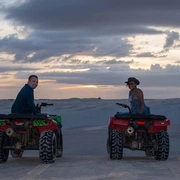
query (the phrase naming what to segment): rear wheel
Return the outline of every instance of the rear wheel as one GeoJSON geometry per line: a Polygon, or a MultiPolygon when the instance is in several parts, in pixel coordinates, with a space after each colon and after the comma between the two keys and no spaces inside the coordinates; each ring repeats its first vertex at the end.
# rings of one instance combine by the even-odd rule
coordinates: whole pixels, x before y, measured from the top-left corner
{"type": "Polygon", "coordinates": [[[18,158],[22,157],[24,151],[23,150],[19,150],[15,149],[17,150],[11,150],[11,154],[13,158],[18,158]]]}
{"type": "Polygon", "coordinates": [[[9,138],[4,131],[0,131],[0,163],[5,163],[8,159],[9,153],[9,149],[3,149],[5,148],[3,147],[8,145],[9,138]]]}
{"type": "Polygon", "coordinates": [[[57,148],[57,144],[56,137],[54,133],[55,132],[49,131],[43,131],[40,136],[39,149],[39,156],[42,162],[47,164],[49,163],[53,163],[55,161],[57,148]]]}
{"type": "Polygon", "coordinates": [[[156,136],[156,146],[154,152],[154,156],[156,160],[164,161],[168,159],[169,155],[169,136],[167,132],[168,131],[161,131],[157,133],[156,136]]]}
{"type": "Polygon", "coordinates": [[[109,138],[110,140],[109,136],[106,143],[106,145],[108,156],[110,153],[110,145],[109,138]]]}
{"type": "Polygon", "coordinates": [[[61,131],[60,130],[60,134],[58,142],[58,146],[59,146],[57,150],[57,154],[56,157],[62,157],[63,153],[63,136],[61,131]]]}
{"type": "Polygon", "coordinates": [[[120,160],[118,159],[122,159],[123,155],[123,133],[121,131],[117,130],[112,130],[110,133],[109,142],[109,146],[110,152],[109,150],[110,159],[114,160],[116,159],[120,160]]]}
{"type": "Polygon", "coordinates": [[[152,157],[153,156],[153,152],[152,149],[148,148],[145,150],[146,157],[147,156],[148,157],[152,157]]]}

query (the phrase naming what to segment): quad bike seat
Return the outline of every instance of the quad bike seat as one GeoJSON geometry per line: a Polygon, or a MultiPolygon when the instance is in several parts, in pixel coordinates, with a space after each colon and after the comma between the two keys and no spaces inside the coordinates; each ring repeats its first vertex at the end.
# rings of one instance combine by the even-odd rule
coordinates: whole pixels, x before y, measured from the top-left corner
{"type": "Polygon", "coordinates": [[[7,119],[7,115],[5,114],[0,114],[0,120],[7,119]]]}
{"type": "Polygon", "coordinates": [[[28,114],[16,113],[12,113],[7,115],[6,114],[6,119],[12,120],[15,119],[30,119],[28,120],[38,119],[43,120],[48,118],[48,115],[46,114],[39,114],[33,115],[35,114],[28,114]]]}
{"type": "Polygon", "coordinates": [[[117,119],[139,119],[154,120],[166,120],[167,118],[165,116],[161,115],[147,114],[148,115],[142,114],[118,114],[118,113],[114,115],[114,118],[117,119]]]}

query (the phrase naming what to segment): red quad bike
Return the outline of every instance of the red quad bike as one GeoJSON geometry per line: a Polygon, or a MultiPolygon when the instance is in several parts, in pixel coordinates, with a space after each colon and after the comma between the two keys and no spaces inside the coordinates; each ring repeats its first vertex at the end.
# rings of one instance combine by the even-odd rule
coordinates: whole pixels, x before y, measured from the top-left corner
{"type": "MultiPolygon", "coordinates": [[[[56,115],[40,114],[35,115],[31,114],[18,114],[15,113],[11,114],[0,114],[0,163],[4,163],[8,160],[9,152],[10,150],[12,157],[17,158],[22,157],[24,150],[39,150],[39,156],[40,160],[44,163],[53,163],[57,157],[62,157],[63,149],[63,138],[61,128],[62,127],[61,122],[61,116],[56,115]]],[[[51,106],[54,104],[41,103],[41,105],[37,105],[40,112],[42,106],[51,106]]]]}
{"type": "Polygon", "coordinates": [[[150,115],[135,114],[131,114],[131,110],[129,106],[124,104],[116,103],[116,104],[128,109],[130,112],[125,114],[117,113],[114,117],[110,117],[110,123],[108,127],[107,151],[112,160],[118,159],[118,160],[122,159],[123,155],[123,148],[127,148],[131,150],[138,150],[145,151],[146,156],[149,157],[154,156],[155,160],[163,161],[167,160],[169,156],[169,136],[166,127],[170,125],[170,120],[165,117],[166,116],[149,114],[150,115]]]}

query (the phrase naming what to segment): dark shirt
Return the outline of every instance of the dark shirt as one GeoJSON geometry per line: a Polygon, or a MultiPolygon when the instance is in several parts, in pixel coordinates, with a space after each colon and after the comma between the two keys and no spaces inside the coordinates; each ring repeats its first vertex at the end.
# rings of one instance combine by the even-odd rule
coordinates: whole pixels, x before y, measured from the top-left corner
{"type": "Polygon", "coordinates": [[[11,113],[30,113],[37,114],[38,112],[38,108],[35,106],[34,101],[34,92],[33,88],[32,88],[27,84],[25,84],[25,85],[20,91],[17,96],[15,101],[12,106],[11,111],[11,113]]]}

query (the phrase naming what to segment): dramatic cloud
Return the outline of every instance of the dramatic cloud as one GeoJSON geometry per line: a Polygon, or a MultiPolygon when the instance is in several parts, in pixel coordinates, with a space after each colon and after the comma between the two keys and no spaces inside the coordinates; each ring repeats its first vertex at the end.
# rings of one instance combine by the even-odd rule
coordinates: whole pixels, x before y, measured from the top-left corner
{"type": "MultiPolygon", "coordinates": [[[[179,11],[180,7],[180,1],[174,0],[153,0],[149,1],[139,0],[110,0],[50,0],[16,0],[8,1],[3,0],[0,10],[0,15],[4,22],[8,23],[14,33],[9,33],[1,34],[0,41],[0,61],[4,64],[0,69],[0,76],[3,73],[13,72],[15,78],[24,78],[28,77],[30,72],[34,72],[45,82],[56,82],[56,85],[63,84],[99,85],[103,86],[105,85],[118,86],[123,84],[128,77],[134,76],[140,79],[142,85],[146,87],[164,87],[179,86],[178,80],[180,75],[179,59],[177,59],[180,45],[179,33],[180,21],[180,15],[179,11]]],[[[0,29],[4,32],[6,30],[0,21],[0,29]]]]}
{"type": "Polygon", "coordinates": [[[174,32],[167,32],[166,42],[164,46],[165,50],[168,51],[170,47],[171,48],[173,46],[175,41],[178,40],[179,40],[179,33],[177,32],[172,31],[174,32]]]}
{"type": "MultiPolygon", "coordinates": [[[[150,70],[137,69],[133,69],[126,65],[118,67],[116,66],[111,66],[113,67],[107,69],[105,66],[95,65],[91,66],[93,67],[87,71],[83,72],[78,71],[76,72],[66,72],[54,71],[50,72],[38,73],[38,75],[40,79],[49,80],[54,80],[58,83],[67,84],[72,84],[93,85],[109,85],[116,86],[123,85],[125,81],[128,77],[136,77],[140,80],[142,85],[140,86],[153,87],[164,87],[179,86],[178,81],[180,69],[180,66],[176,66],[168,65],[164,68],[163,68],[158,64],[154,64],[156,65],[152,65],[150,70]]],[[[14,77],[22,79],[20,78],[26,77],[29,75],[28,74],[24,72],[18,72],[14,77]]]]}
{"type": "Polygon", "coordinates": [[[155,57],[155,55],[149,52],[146,52],[138,54],[137,53],[136,57],[155,57]]]}
{"type": "MultiPolygon", "coordinates": [[[[172,1],[155,1],[145,2],[141,0],[133,1],[128,0],[124,1],[112,0],[111,2],[106,0],[70,0],[64,1],[54,0],[50,1],[46,0],[30,0],[16,2],[14,5],[1,8],[1,12],[5,13],[8,20],[16,26],[21,26],[24,32],[28,27],[32,30],[29,35],[27,35],[25,39],[19,39],[17,35],[11,35],[0,40],[0,51],[14,54],[14,62],[47,62],[52,61],[52,58],[58,57],[67,54],[72,57],[76,55],[84,55],[96,57],[110,56],[113,57],[125,57],[131,55],[133,47],[125,37],[133,35],[144,34],[159,34],[168,33],[165,46],[163,47],[166,49],[173,45],[173,42],[177,39],[179,34],[176,32],[165,32],[149,27],[160,26],[179,26],[178,15],[178,7],[180,7],[180,3],[176,1],[174,5],[172,1]]],[[[151,52],[143,52],[135,56],[137,57],[157,57],[151,52]]]]}
{"type": "Polygon", "coordinates": [[[132,27],[136,26],[143,25],[169,26],[179,26],[180,22],[178,21],[179,17],[179,12],[180,2],[176,0],[158,0],[160,1],[152,0],[147,2],[142,0],[138,0],[134,1],[130,0],[122,0],[124,1],[114,0],[111,1],[107,0],[90,0],[65,0],[67,1],[52,0],[51,2],[48,0],[33,0],[29,1],[26,1],[18,6],[14,6],[5,10],[8,12],[7,19],[13,19],[21,24],[30,26],[34,29],[52,29],[57,30],[88,29],[103,29],[107,28],[112,30],[113,29],[117,29],[117,27],[121,27],[125,30],[127,29],[123,27],[132,27]]]}
{"type": "Polygon", "coordinates": [[[6,72],[10,72],[25,71],[30,71],[39,70],[39,68],[24,67],[18,66],[12,66],[14,67],[10,66],[12,67],[8,66],[2,66],[1,65],[0,70],[1,73],[6,72]]]}
{"type": "Polygon", "coordinates": [[[71,54],[71,57],[76,54],[80,55],[84,55],[97,57],[104,56],[110,56],[119,57],[128,56],[132,47],[127,40],[123,40],[119,38],[113,39],[108,38],[100,39],[90,39],[92,40],[86,39],[79,37],[79,38],[71,36],[66,38],[67,34],[63,37],[62,33],[54,33],[52,36],[48,33],[42,33],[38,32],[40,33],[35,33],[29,36],[25,39],[18,39],[16,35],[11,35],[0,39],[0,52],[6,52],[10,54],[15,54],[15,58],[14,61],[27,62],[35,62],[44,61],[51,57],[61,56],[65,54],[71,54]],[[55,35],[56,34],[56,38],[55,35]]]}

